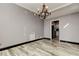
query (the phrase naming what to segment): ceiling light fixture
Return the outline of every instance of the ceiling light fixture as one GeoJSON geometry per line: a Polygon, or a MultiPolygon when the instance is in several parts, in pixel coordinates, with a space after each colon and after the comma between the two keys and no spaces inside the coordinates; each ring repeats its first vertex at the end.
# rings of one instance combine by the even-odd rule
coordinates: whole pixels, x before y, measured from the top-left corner
{"type": "Polygon", "coordinates": [[[35,12],[34,15],[38,15],[40,18],[41,19],[46,19],[47,16],[51,15],[51,11],[52,10],[48,11],[48,6],[45,4],[43,4],[42,7],[42,9],[38,9],[36,14],[35,12]]]}

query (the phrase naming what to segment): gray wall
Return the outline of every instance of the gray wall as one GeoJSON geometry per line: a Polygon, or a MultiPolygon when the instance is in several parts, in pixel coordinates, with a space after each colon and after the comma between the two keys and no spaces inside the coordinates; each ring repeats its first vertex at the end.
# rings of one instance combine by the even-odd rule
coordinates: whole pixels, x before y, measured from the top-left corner
{"type": "Polygon", "coordinates": [[[52,38],[51,37],[51,21],[58,20],[59,20],[59,30],[60,28],[59,36],[60,34],[59,39],[62,40],[74,42],[78,42],[79,44],[79,13],[75,13],[75,14],[68,15],[56,18],[52,19],[46,19],[44,22],[44,37],[52,38]]]}
{"type": "Polygon", "coordinates": [[[44,26],[44,21],[39,19],[37,16],[33,16],[33,13],[29,12],[29,11],[14,4],[0,4],[0,45],[1,43],[0,48],[1,48],[9,46],[20,43],[32,40],[35,38],[36,39],[43,37],[43,32],[44,28],[43,30],[44,26]]]}

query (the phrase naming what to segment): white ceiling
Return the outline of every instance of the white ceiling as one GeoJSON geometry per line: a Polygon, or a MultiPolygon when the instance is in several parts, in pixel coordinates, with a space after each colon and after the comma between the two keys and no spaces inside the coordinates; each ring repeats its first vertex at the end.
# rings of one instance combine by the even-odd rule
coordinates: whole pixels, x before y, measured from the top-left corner
{"type": "MultiPolygon", "coordinates": [[[[76,12],[79,12],[79,4],[75,3],[71,4],[73,3],[46,3],[47,6],[48,4],[49,10],[52,10],[52,15],[51,15],[47,18],[57,17],[68,14],[76,12]]],[[[37,8],[41,9],[41,7],[43,3],[18,3],[16,4],[27,9],[33,12],[37,12],[37,8]]]]}

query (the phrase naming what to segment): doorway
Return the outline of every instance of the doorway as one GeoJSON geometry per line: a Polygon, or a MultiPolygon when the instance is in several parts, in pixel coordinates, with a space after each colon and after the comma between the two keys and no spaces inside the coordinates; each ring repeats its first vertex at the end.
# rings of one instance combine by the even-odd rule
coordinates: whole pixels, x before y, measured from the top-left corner
{"type": "Polygon", "coordinates": [[[59,41],[59,20],[55,20],[57,21],[52,21],[51,24],[51,37],[53,41],[59,41]]]}
{"type": "Polygon", "coordinates": [[[57,47],[60,46],[59,33],[59,20],[55,20],[57,21],[52,21],[51,24],[51,39],[53,43],[52,44],[57,47]]]}

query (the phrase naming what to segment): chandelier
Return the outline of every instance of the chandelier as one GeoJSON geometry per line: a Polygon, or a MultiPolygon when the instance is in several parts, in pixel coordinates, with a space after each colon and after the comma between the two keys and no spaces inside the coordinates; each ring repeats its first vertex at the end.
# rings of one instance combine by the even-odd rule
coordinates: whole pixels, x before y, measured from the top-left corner
{"type": "Polygon", "coordinates": [[[41,19],[46,19],[47,16],[51,15],[51,11],[52,10],[48,11],[48,6],[45,4],[43,4],[42,7],[42,9],[38,9],[36,14],[35,12],[34,15],[38,15],[40,18],[41,19]]]}

